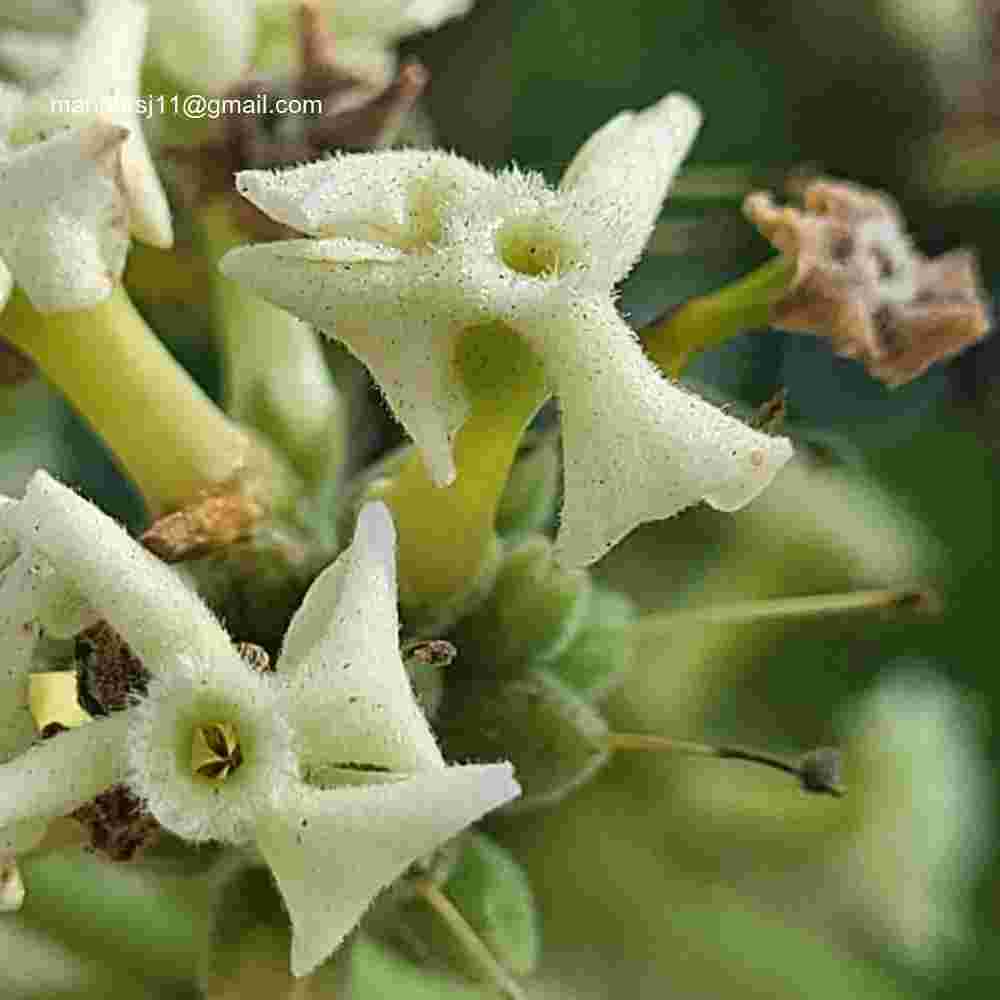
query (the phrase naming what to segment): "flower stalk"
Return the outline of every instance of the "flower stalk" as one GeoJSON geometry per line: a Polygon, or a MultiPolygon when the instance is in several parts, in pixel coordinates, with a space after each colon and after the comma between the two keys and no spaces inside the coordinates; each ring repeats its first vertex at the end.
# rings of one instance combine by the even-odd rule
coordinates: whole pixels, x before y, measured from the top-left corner
{"type": "Polygon", "coordinates": [[[841,797],[846,793],[840,782],[839,754],[834,748],[819,748],[794,759],[765,751],[729,745],[718,746],[642,733],[608,733],[607,746],[610,751],[641,751],[670,752],[693,756],[704,756],[742,761],[757,764],[792,775],[800,781],[804,791],[841,797]]]}
{"type": "Polygon", "coordinates": [[[630,626],[633,634],[647,640],[658,635],[667,636],[676,626],[703,623],[707,625],[723,625],[746,624],[775,620],[819,617],[824,615],[871,611],[912,610],[933,610],[935,604],[934,595],[917,588],[862,590],[848,593],[750,600],[645,616],[630,626]]]}
{"type": "Polygon", "coordinates": [[[712,293],[694,297],[675,307],[638,333],[647,353],[665,374],[677,378],[695,355],[719,345],[742,332],[768,326],[772,308],[787,292],[795,274],[794,264],[782,256],[770,260],[748,274],[712,293]]]}
{"type": "Polygon", "coordinates": [[[413,889],[431,908],[447,927],[463,951],[482,975],[484,979],[492,985],[505,1000],[525,1000],[525,994],[511,976],[501,965],[452,901],[432,879],[424,877],[410,881],[413,889]]]}
{"type": "Polygon", "coordinates": [[[119,284],[108,299],[92,309],[57,313],[40,313],[16,290],[0,319],[0,334],[33,360],[105,440],[124,469],[135,482],[153,515],[176,510],[235,481],[253,492],[273,487],[273,466],[258,443],[221,413],[154,335],[119,284]]]}
{"type": "Polygon", "coordinates": [[[459,347],[457,366],[462,369],[471,404],[469,415],[453,440],[456,479],[445,488],[435,484],[422,457],[415,449],[381,496],[391,507],[399,532],[399,589],[402,606],[419,617],[449,607],[475,593],[495,568],[499,544],[495,528],[496,514],[525,429],[548,396],[541,365],[520,338],[492,327],[466,333],[459,347]]]}

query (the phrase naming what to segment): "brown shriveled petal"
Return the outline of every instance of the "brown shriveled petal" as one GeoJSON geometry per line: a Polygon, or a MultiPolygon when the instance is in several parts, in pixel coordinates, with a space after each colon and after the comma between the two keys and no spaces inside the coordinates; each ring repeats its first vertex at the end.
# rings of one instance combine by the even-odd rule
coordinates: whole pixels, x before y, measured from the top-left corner
{"type": "Polygon", "coordinates": [[[154,522],[141,537],[140,541],[150,551],[169,564],[202,557],[248,538],[264,512],[259,503],[241,493],[234,493],[207,497],[182,509],[163,516],[154,522]]]}
{"type": "Polygon", "coordinates": [[[175,148],[169,152],[183,166],[188,166],[187,188],[191,200],[204,200],[218,195],[229,196],[242,227],[263,240],[295,237],[295,232],[271,220],[234,191],[234,174],[245,169],[275,169],[301,164],[337,150],[357,151],[384,148],[391,144],[428,83],[429,74],[421,64],[413,61],[402,64],[395,79],[384,89],[347,73],[336,61],[336,42],[326,27],[320,6],[312,0],[300,5],[300,70],[290,79],[250,77],[235,84],[223,97],[256,102],[271,109],[279,99],[303,99],[323,102],[320,114],[259,115],[234,113],[219,118],[219,137],[194,149],[175,148]]]}
{"type": "Polygon", "coordinates": [[[126,709],[133,699],[147,691],[149,675],[142,663],[122,637],[107,621],[103,620],[76,635],[75,656],[80,674],[82,694],[92,715],[126,709]]]}
{"type": "Polygon", "coordinates": [[[113,786],[69,815],[85,827],[89,835],[91,849],[113,861],[122,862],[133,860],[139,852],[155,844],[159,837],[161,828],[152,814],[147,811],[140,799],[123,784],[113,786]]]}
{"type": "Polygon", "coordinates": [[[862,361],[871,374],[891,386],[899,386],[923,374],[931,364],[952,357],[989,331],[987,306],[979,284],[975,255],[961,249],[930,260],[912,248],[897,206],[887,195],[844,182],[823,180],[811,182],[804,190],[804,209],[776,206],[768,192],[754,192],[744,201],[744,213],[781,253],[795,261],[795,276],[786,295],[771,309],[774,326],[797,332],[809,332],[829,339],[836,353],[862,361]]]}

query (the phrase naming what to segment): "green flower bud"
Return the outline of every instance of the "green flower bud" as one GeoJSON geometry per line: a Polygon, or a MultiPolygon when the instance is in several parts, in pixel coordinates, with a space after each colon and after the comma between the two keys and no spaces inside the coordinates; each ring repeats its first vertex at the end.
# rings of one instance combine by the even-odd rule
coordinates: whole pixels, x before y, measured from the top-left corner
{"type": "Polygon", "coordinates": [[[544,670],[533,670],[520,677],[494,683],[484,689],[473,683],[459,685],[447,693],[438,728],[448,756],[454,759],[489,760],[504,759],[512,762],[523,796],[505,808],[511,812],[528,807],[553,804],[590,778],[608,758],[608,730],[605,721],[582,697],[544,670]]]}
{"type": "Polygon", "coordinates": [[[594,586],[586,622],[566,650],[545,669],[582,697],[592,701],[602,698],[623,678],[630,664],[634,645],[627,632],[627,625],[636,618],[635,604],[625,595],[599,586],[594,586]]]}
{"type": "Polygon", "coordinates": [[[533,536],[507,555],[497,575],[492,593],[475,612],[460,622],[453,640],[458,648],[460,660],[468,673],[514,674],[527,665],[548,661],[560,655],[573,640],[585,619],[590,604],[591,584],[586,571],[564,569],[555,563],[551,543],[541,536],[533,536]]]}

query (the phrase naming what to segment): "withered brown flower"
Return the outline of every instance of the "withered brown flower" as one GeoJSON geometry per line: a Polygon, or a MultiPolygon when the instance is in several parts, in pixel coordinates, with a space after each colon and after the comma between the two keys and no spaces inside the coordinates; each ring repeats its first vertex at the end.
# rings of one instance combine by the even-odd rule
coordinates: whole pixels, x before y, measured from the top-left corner
{"type": "Polygon", "coordinates": [[[804,209],[776,206],[768,192],[754,192],[744,201],[744,212],[773,245],[795,263],[795,273],[787,293],[772,308],[772,322],[779,328],[827,337],[838,354],[862,361],[871,374],[894,388],[918,377],[933,364],[953,356],[989,332],[988,308],[979,283],[976,256],[969,250],[956,250],[931,259],[922,255],[910,244],[898,206],[885,194],[845,182],[825,179],[808,183],[803,194],[804,209]]]}

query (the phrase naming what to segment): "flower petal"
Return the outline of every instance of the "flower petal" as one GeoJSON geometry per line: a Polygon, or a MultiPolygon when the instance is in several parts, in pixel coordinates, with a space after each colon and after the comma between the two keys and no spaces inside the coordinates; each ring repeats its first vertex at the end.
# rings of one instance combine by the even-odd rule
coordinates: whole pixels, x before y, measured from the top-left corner
{"type": "Polygon", "coordinates": [[[169,206],[148,150],[137,113],[140,69],[144,52],[147,13],[146,6],[133,0],[96,0],[75,41],[62,72],[28,103],[19,117],[16,130],[20,139],[43,137],[56,126],[80,126],[86,119],[84,115],[102,115],[129,132],[122,154],[123,174],[132,233],[142,241],[161,248],[172,245],[172,228],[169,206]],[[64,108],[57,102],[68,102],[64,108]]]}
{"type": "MultiPolygon", "coordinates": [[[[370,566],[384,584],[379,590],[378,597],[384,597],[383,591],[394,594],[396,585],[395,564],[396,531],[386,504],[376,502],[365,505],[358,516],[353,543],[313,583],[287,629],[277,667],[283,677],[290,677],[308,655],[330,632],[332,620],[344,591],[344,580],[347,575],[362,573],[370,566]]],[[[387,607],[386,615],[392,614],[387,607]]]]}
{"type": "Polygon", "coordinates": [[[624,276],[636,262],[650,235],[673,178],[692,145],[701,121],[700,111],[688,97],[672,94],[641,112],[624,112],[612,119],[588,139],[564,173],[560,187],[576,210],[579,226],[588,233],[587,242],[616,281],[624,276]]]}
{"type": "Polygon", "coordinates": [[[439,239],[448,217],[460,203],[466,202],[494,183],[492,177],[485,171],[455,155],[437,151],[393,150],[374,153],[346,154],[280,172],[242,171],[236,177],[237,190],[259,209],[283,224],[314,236],[352,238],[405,249],[423,246],[439,239]]]}
{"type": "Polygon", "coordinates": [[[0,828],[29,820],[54,818],[68,813],[109,787],[124,780],[126,773],[126,712],[64,732],[33,747],[10,762],[0,765],[0,828]]]}
{"type": "Polygon", "coordinates": [[[271,868],[293,921],[292,966],[293,975],[305,976],[330,955],[365,912],[378,893],[401,875],[409,866],[491,810],[516,797],[520,791],[509,764],[439,768],[392,783],[319,791],[304,786],[288,792],[259,823],[257,844],[271,868]]]}
{"type": "Polygon", "coordinates": [[[108,297],[123,270],[128,242],[119,184],[121,148],[127,137],[123,129],[100,122],[85,129],[63,132],[48,140],[13,152],[0,162],[0,214],[5,222],[0,234],[0,253],[36,309],[48,311],[91,308],[108,297]]]}
{"type": "Polygon", "coordinates": [[[444,763],[430,729],[416,701],[399,652],[394,549],[395,532],[389,512],[383,503],[367,504],[358,519],[354,542],[315,582],[290,629],[279,667],[284,672],[287,656],[292,671],[287,688],[287,712],[295,730],[303,772],[351,764],[372,765],[404,771],[441,767],[444,763]]]}
{"type": "Polygon", "coordinates": [[[454,341],[460,331],[478,319],[478,304],[460,283],[450,281],[448,262],[429,263],[421,257],[344,239],[292,241],[243,247],[229,252],[222,260],[223,273],[246,284],[251,290],[342,342],[367,367],[385,395],[392,410],[419,447],[434,481],[444,486],[455,478],[450,439],[465,418],[468,403],[453,370],[454,341]]]}
{"type": "Polygon", "coordinates": [[[557,558],[566,566],[582,566],[594,562],[638,524],[668,517],[703,499],[719,510],[734,510],[745,505],[766,487],[793,452],[787,440],[761,434],[663,378],[651,364],[609,300],[595,297],[568,304],[564,310],[535,318],[532,341],[543,356],[561,402],[563,412],[565,499],[556,546],[557,558]]]}
{"type": "Polygon", "coordinates": [[[13,517],[22,548],[40,552],[62,578],[74,586],[111,625],[122,634],[147,668],[154,672],[169,667],[180,657],[221,664],[238,659],[224,630],[201,601],[173,571],[140,546],[119,525],[93,505],[40,470],[32,479],[13,517]]]}

